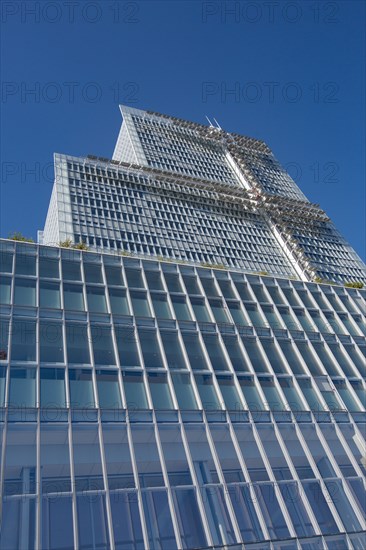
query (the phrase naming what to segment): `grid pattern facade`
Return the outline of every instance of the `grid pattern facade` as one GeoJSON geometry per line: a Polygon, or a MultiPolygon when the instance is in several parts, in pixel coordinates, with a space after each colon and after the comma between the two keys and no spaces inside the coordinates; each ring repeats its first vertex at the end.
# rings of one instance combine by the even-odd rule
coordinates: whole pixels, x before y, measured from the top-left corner
{"type": "Polygon", "coordinates": [[[291,276],[295,274],[291,261],[286,257],[264,218],[248,200],[245,204],[234,202],[230,197],[206,188],[183,185],[173,179],[162,179],[157,175],[96,160],[56,155],[56,183],[59,217],[59,237],[55,238],[54,234],[45,230],[44,244],[56,244],[69,238],[74,242],[83,242],[93,248],[159,256],[188,261],[223,264],[251,271],[263,271],[291,276]]]}
{"type": "Polygon", "coordinates": [[[365,549],[366,537],[365,506],[365,390],[366,364],[365,291],[179,264],[1,241],[0,442],[1,446],[1,549],[138,549],[211,548],[283,550],[365,549]]]}

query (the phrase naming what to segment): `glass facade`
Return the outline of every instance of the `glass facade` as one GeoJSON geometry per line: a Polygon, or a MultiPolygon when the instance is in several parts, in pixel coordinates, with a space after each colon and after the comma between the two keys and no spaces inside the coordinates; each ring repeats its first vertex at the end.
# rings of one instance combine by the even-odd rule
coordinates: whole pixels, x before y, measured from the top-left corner
{"type": "Polygon", "coordinates": [[[339,301],[338,287],[251,275],[147,260],[1,241],[1,278],[7,290],[1,294],[0,415],[2,525],[0,539],[0,549],[36,548],[49,549],[82,548],[108,549],[237,548],[356,549],[365,548],[365,369],[364,364],[365,336],[347,331],[348,322],[355,323],[355,311],[361,312],[366,304],[364,290],[345,289],[339,301]],[[311,322],[314,303],[330,303],[329,296],[337,300],[337,310],[327,307],[345,328],[341,333],[334,325],[311,322]],[[303,305],[285,297],[297,294],[303,305]]]}

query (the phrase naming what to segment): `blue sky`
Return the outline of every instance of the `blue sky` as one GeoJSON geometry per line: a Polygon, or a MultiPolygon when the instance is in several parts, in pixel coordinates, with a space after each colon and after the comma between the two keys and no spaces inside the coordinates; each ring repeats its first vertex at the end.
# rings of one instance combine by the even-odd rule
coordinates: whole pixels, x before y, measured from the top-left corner
{"type": "Polygon", "coordinates": [[[265,140],[308,197],[321,205],[359,254],[365,260],[365,79],[364,62],[365,40],[365,4],[360,1],[335,2],[289,1],[165,1],[119,2],[115,0],[62,2],[3,1],[1,5],[2,30],[1,149],[2,162],[0,235],[4,237],[16,229],[36,239],[36,230],[43,227],[52,186],[52,161],[54,152],[111,157],[121,122],[118,102],[205,123],[205,116],[216,118],[224,129],[265,140]]]}

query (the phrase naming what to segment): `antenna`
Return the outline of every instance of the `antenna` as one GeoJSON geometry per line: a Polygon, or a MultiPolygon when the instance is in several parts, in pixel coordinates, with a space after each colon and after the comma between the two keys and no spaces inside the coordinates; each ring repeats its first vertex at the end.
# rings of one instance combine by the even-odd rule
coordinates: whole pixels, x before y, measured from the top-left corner
{"type": "Polygon", "coordinates": [[[213,127],[213,125],[207,115],[205,115],[206,118],[209,123],[210,127],[213,127]]]}
{"type": "Polygon", "coordinates": [[[213,118],[214,121],[219,129],[222,130],[221,126],[219,124],[215,118],[213,118]]]}

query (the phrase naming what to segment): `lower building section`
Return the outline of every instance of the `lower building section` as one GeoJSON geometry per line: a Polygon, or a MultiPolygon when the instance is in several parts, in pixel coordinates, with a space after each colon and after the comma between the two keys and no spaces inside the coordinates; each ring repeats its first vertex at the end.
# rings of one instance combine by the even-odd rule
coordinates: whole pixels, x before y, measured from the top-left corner
{"type": "Polygon", "coordinates": [[[2,241],[0,259],[0,430],[1,550],[146,550],[202,549],[239,550],[364,550],[366,546],[365,493],[366,362],[365,293],[361,290],[173,263],[2,241]]]}

